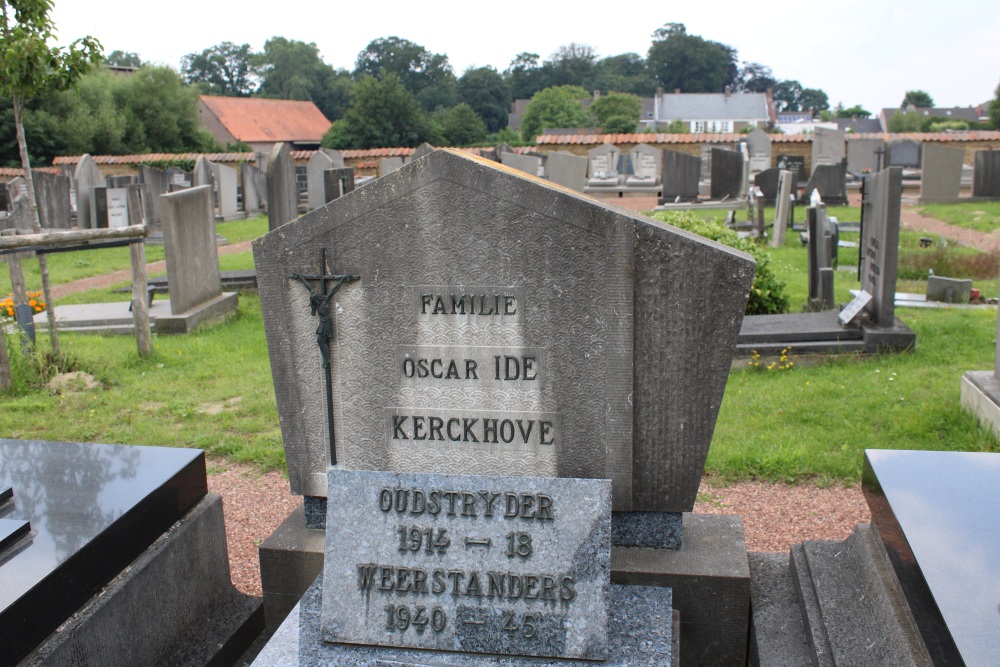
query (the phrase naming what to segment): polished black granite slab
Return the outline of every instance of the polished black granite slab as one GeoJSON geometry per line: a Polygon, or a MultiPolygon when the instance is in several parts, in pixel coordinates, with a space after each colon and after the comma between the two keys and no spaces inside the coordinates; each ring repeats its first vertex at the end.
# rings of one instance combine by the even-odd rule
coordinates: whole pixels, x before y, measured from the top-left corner
{"type": "Polygon", "coordinates": [[[0,635],[4,648],[0,664],[15,664],[120,572],[207,493],[204,453],[200,450],[0,439],[0,488],[12,487],[14,498],[0,506],[0,519],[30,522],[30,532],[0,554],[0,635]]]}
{"type": "Polygon", "coordinates": [[[1000,454],[981,453],[883,450],[866,450],[862,487],[876,528],[882,540],[935,665],[1000,666],[1000,471],[1000,454]]]}

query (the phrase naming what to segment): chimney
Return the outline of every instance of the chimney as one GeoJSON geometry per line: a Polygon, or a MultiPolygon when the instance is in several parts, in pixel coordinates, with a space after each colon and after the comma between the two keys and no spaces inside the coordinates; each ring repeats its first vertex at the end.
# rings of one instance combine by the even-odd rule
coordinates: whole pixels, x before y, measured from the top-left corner
{"type": "Polygon", "coordinates": [[[681,89],[679,88],[675,88],[674,93],[675,94],[679,94],[681,93],[681,89]]]}
{"type": "Polygon", "coordinates": [[[724,90],[726,97],[730,96],[732,91],[730,85],[726,85],[724,90]]]}

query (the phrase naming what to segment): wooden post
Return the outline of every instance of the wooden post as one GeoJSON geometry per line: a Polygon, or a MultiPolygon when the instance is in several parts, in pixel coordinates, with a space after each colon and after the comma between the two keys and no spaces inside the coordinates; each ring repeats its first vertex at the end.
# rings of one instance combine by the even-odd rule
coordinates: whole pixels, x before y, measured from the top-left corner
{"type": "Polygon", "coordinates": [[[0,393],[5,393],[12,387],[12,373],[9,359],[6,348],[6,344],[2,326],[0,326],[0,393]]]}
{"type": "MultiPolygon", "coordinates": [[[[20,308],[28,303],[26,287],[20,253],[11,253],[7,258],[15,308],[15,318],[17,318],[20,308]]],[[[33,352],[35,340],[19,323],[22,352],[29,354],[33,352]]]]}
{"type": "Polygon", "coordinates": [[[129,244],[131,265],[132,293],[132,311],[136,340],[139,356],[145,358],[152,355],[152,348],[148,305],[146,259],[143,240],[129,244]]]}

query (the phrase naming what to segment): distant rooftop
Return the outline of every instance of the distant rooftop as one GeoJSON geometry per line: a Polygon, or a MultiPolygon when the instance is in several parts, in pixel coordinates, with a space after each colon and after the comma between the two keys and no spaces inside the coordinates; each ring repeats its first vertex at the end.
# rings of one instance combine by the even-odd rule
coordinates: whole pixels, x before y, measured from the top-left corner
{"type": "Polygon", "coordinates": [[[319,143],[332,124],[312,101],[281,100],[260,98],[224,97],[202,95],[198,98],[234,138],[245,143],[258,143],[283,141],[319,143]]]}

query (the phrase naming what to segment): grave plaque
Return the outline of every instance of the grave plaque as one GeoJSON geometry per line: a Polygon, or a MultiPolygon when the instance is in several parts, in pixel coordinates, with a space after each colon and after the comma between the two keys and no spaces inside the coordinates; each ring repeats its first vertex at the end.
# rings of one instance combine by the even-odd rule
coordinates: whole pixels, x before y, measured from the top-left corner
{"type": "Polygon", "coordinates": [[[899,238],[900,212],[900,195],[902,187],[902,168],[894,167],[880,172],[865,182],[863,205],[863,223],[861,233],[861,289],[872,294],[872,300],[865,307],[876,326],[891,327],[895,322],[894,307],[899,238]]]}
{"type": "Polygon", "coordinates": [[[105,186],[105,178],[96,165],[93,159],[89,154],[85,154],[81,158],[74,172],[74,177],[77,207],[78,226],[80,229],[97,228],[96,224],[90,219],[91,209],[91,199],[93,187],[105,186]]]}
{"type": "Polygon", "coordinates": [[[121,228],[129,225],[128,197],[128,190],[124,188],[95,187],[91,189],[90,206],[90,218],[95,228],[121,228]]]}
{"type": "Polygon", "coordinates": [[[994,150],[984,150],[975,152],[973,180],[973,197],[979,197],[1000,198],[1000,151],[994,150]]]}
{"type": "Polygon", "coordinates": [[[880,158],[884,154],[886,142],[882,139],[858,138],[851,138],[847,143],[846,153],[847,157],[847,172],[858,177],[863,174],[877,172],[884,162],[880,158]]]}
{"type": "Polygon", "coordinates": [[[556,151],[548,154],[546,162],[547,178],[553,182],[579,192],[583,192],[586,181],[587,159],[567,152],[556,151]]]}
{"type": "Polygon", "coordinates": [[[292,493],[325,497],[327,465],[334,459],[348,469],[612,479],[615,511],[684,512],[693,506],[755,266],[747,255],[661,223],[602,204],[488,161],[443,148],[254,241],[254,255],[292,493]],[[333,389],[329,408],[324,385],[329,379],[333,389]]]}
{"type": "Polygon", "coordinates": [[[922,143],[911,140],[896,140],[888,143],[888,151],[887,166],[891,167],[895,166],[911,168],[919,168],[921,164],[922,143]]]}
{"type": "Polygon", "coordinates": [[[697,199],[699,194],[699,183],[702,167],[702,158],[664,148],[662,156],[663,176],[663,193],[661,203],[670,203],[678,199],[682,201],[689,201],[697,199]]]}
{"type": "Polygon", "coordinates": [[[273,230],[283,225],[297,217],[298,196],[295,169],[288,144],[284,142],[278,142],[273,147],[267,162],[266,173],[266,197],[269,229],[273,230]]]}
{"type": "Polygon", "coordinates": [[[534,176],[538,176],[542,164],[542,160],[535,156],[527,155],[523,155],[511,152],[505,152],[500,155],[500,160],[503,165],[519,170],[534,176]]]}
{"type": "Polygon", "coordinates": [[[712,157],[711,168],[711,184],[710,195],[713,200],[730,199],[735,199],[742,196],[742,191],[744,171],[744,159],[741,153],[723,149],[713,148],[711,153],[712,157]]]}
{"type": "Polygon", "coordinates": [[[776,167],[783,170],[792,171],[795,175],[795,182],[793,186],[806,181],[807,179],[805,165],[805,157],[797,155],[780,155],[776,161],[776,167]]]}
{"type": "Polygon", "coordinates": [[[596,480],[349,471],[335,468],[329,471],[329,506],[324,573],[322,624],[326,641],[439,650],[601,660],[608,656],[608,595],[610,584],[610,481],[596,480]]]}
{"type": "MultiPolygon", "coordinates": [[[[327,170],[336,168],[334,162],[324,151],[315,151],[306,164],[307,180],[307,200],[308,210],[313,210],[332,200],[326,188],[325,174],[327,170]]],[[[340,196],[339,192],[336,196],[340,196]]]]}
{"type": "Polygon", "coordinates": [[[960,194],[961,177],[965,156],[965,150],[958,148],[952,148],[935,144],[929,143],[923,147],[921,185],[921,201],[949,201],[957,199],[960,194]]]}
{"type": "Polygon", "coordinates": [[[812,140],[811,168],[814,174],[818,166],[837,164],[846,159],[846,131],[820,127],[815,129],[812,140]]]}

